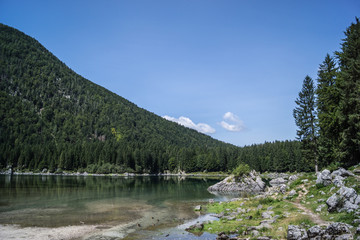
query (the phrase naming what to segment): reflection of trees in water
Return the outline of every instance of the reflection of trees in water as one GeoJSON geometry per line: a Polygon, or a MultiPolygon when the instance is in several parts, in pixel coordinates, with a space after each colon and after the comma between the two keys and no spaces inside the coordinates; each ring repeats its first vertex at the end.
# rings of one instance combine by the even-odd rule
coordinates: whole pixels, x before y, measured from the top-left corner
{"type": "Polygon", "coordinates": [[[210,195],[206,190],[208,186],[216,182],[216,180],[209,180],[198,178],[188,178],[182,179],[176,176],[154,177],[132,177],[128,178],[120,177],[69,176],[37,176],[15,175],[11,176],[4,175],[0,177],[0,195],[11,202],[17,198],[32,198],[43,199],[47,201],[63,199],[66,201],[88,199],[117,198],[126,197],[147,200],[157,200],[173,198],[180,200],[203,198],[210,195]]]}

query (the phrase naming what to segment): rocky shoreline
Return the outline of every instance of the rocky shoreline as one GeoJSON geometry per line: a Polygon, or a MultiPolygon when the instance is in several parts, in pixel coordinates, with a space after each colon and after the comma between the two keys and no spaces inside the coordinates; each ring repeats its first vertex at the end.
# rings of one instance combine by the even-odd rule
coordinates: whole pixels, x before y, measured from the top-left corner
{"type": "Polygon", "coordinates": [[[141,173],[143,174],[135,173],[123,173],[119,174],[115,173],[107,174],[87,173],[87,172],[82,173],[78,172],[64,172],[60,173],[40,172],[15,172],[7,170],[5,171],[0,172],[0,175],[29,175],[50,176],[89,176],[110,177],[135,177],[140,176],[144,177],[145,176],[167,176],[188,177],[226,177],[229,175],[227,174],[217,174],[197,173],[161,173],[155,174],[141,173]]]}
{"type": "MultiPolygon", "coordinates": [[[[264,179],[268,184],[264,191],[258,191],[258,194],[247,198],[236,198],[226,202],[218,202],[210,201],[208,205],[201,208],[206,208],[208,212],[213,212],[219,220],[200,223],[190,226],[187,230],[191,232],[208,232],[217,234],[217,239],[287,239],[291,240],[300,239],[360,239],[360,179],[358,175],[360,166],[354,166],[351,171],[340,168],[334,171],[325,170],[317,174],[311,173],[292,174],[278,173],[261,174],[262,183],[264,179]]],[[[238,183],[230,181],[231,176],[219,183],[208,188],[210,192],[217,191],[217,193],[228,193],[230,189],[239,190],[238,183]]],[[[241,183],[251,183],[240,189],[250,190],[251,185],[257,187],[259,183],[254,184],[249,178],[256,182],[256,173],[248,176],[241,183]]]]}

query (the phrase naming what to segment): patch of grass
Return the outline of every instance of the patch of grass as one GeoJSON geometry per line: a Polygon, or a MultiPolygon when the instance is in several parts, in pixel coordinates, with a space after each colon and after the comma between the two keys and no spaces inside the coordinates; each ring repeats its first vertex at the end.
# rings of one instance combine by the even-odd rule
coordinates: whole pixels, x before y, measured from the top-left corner
{"type": "Polygon", "coordinates": [[[360,192],[360,181],[356,178],[351,176],[349,177],[344,180],[345,186],[349,187],[354,188],[357,193],[359,194],[360,192]]]}
{"type": "Polygon", "coordinates": [[[259,200],[259,204],[267,204],[267,205],[275,203],[280,201],[280,200],[269,197],[267,197],[259,200]]]}
{"type": "Polygon", "coordinates": [[[339,222],[343,222],[354,226],[358,226],[358,224],[354,224],[353,221],[358,218],[356,216],[354,213],[340,212],[341,213],[335,212],[334,212],[329,214],[328,214],[323,217],[328,221],[339,222]]]}
{"type": "Polygon", "coordinates": [[[290,184],[289,187],[291,189],[293,189],[297,186],[302,184],[302,180],[304,179],[301,178],[299,178],[297,179],[290,184]]]}
{"type": "Polygon", "coordinates": [[[308,227],[311,226],[309,227],[316,225],[308,216],[300,216],[296,218],[289,222],[289,225],[299,225],[308,227]]]}
{"type": "Polygon", "coordinates": [[[246,230],[246,226],[243,226],[236,221],[229,221],[225,222],[221,221],[212,221],[209,223],[204,224],[204,229],[202,230],[210,233],[214,233],[225,232],[225,233],[236,232],[241,233],[246,230]]]}

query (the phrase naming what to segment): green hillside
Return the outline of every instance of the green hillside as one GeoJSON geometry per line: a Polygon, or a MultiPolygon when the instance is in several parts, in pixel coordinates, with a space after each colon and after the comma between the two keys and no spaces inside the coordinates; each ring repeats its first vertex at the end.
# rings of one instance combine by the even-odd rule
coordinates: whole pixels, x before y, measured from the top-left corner
{"type": "MultiPolygon", "coordinates": [[[[183,170],[187,172],[194,171],[225,171],[233,168],[241,161],[248,162],[252,159],[240,159],[241,148],[215,140],[206,135],[166,120],[137,106],[123,98],[75,73],[46,49],[36,40],[13,28],[0,24],[0,153],[0,169],[10,165],[20,170],[41,170],[46,168],[53,172],[58,169],[104,173],[117,172],[158,172],[183,170]]],[[[287,145],[295,145],[298,143],[290,142],[287,145]]]]}

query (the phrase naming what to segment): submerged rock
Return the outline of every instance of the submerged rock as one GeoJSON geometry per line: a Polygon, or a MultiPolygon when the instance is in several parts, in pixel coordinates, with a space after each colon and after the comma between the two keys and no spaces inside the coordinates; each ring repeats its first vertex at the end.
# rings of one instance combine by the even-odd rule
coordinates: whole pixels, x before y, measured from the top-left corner
{"type": "Polygon", "coordinates": [[[199,231],[203,230],[204,226],[204,224],[202,223],[198,223],[193,225],[192,225],[185,229],[187,231],[199,231]]]}
{"type": "Polygon", "coordinates": [[[233,176],[233,175],[226,178],[222,181],[216,184],[209,187],[208,190],[210,192],[214,192],[235,193],[246,192],[251,193],[255,193],[264,192],[266,186],[265,185],[260,176],[257,172],[253,170],[247,175],[238,180],[233,176]]]}

